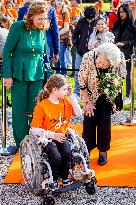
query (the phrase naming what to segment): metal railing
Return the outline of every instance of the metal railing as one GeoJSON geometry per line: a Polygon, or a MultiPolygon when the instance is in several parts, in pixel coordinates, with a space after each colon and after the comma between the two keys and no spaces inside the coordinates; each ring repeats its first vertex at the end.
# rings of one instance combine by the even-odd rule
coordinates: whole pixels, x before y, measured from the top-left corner
{"type": "Polygon", "coordinates": [[[124,123],[122,124],[125,124],[129,126],[135,126],[136,124],[135,116],[134,109],[135,111],[134,104],[134,100],[135,102],[134,96],[135,98],[134,94],[135,88],[134,89],[135,79],[135,75],[134,71],[135,67],[136,59],[134,47],[133,48],[133,54],[131,56],[131,60],[130,58],[131,62],[131,93],[130,91],[131,100],[130,115],[130,119],[129,119],[124,123]]]}
{"type": "Polygon", "coordinates": [[[0,155],[10,155],[10,151],[9,153],[7,146],[6,145],[6,136],[7,132],[6,134],[7,129],[6,122],[6,98],[7,100],[6,87],[4,85],[4,81],[2,78],[2,148],[0,148],[0,155]]]}
{"type": "Polygon", "coordinates": [[[134,71],[136,59],[134,52],[131,56],[131,102],[130,117],[130,123],[129,121],[130,124],[128,125],[136,125],[136,122],[134,114],[134,93],[135,87],[134,89],[135,77],[134,71]]]}

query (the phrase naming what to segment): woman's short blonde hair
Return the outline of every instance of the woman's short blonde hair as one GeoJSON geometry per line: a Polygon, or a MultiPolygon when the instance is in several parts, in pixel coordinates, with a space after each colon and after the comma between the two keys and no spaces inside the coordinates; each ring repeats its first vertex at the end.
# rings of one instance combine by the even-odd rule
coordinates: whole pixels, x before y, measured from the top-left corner
{"type": "MultiPolygon", "coordinates": [[[[28,11],[25,22],[25,25],[28,30],[32,30],[33,26],[33,16],[44,13],[48,15],[48,11],[49,5],[47,2],[43,1],[39,1],[41,0],[37,1],[34,1],[31,3],[29,8],[28,11]]],[[[42,29],[45,30],[49,27],[48,21],[47,24],[46,23],[45,28],[42,29]]]]}

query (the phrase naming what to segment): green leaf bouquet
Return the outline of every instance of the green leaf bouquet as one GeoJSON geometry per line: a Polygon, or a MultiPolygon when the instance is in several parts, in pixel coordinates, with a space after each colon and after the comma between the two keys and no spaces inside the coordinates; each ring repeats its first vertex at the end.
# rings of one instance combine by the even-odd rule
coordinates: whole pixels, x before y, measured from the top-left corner
{"type": "Polygon", "coordinates": [[[98,80],[98,92],[100,96],[103,94],[105,94],[106,95],[108,100],[112,103],[114,103],[116,97],[118,96],[119,92],[121,92],[123,85],[123,79],[116,74],[118,73],[113,72],[111,73],[104,73],[98,74],[97,78],[98,80]]]}

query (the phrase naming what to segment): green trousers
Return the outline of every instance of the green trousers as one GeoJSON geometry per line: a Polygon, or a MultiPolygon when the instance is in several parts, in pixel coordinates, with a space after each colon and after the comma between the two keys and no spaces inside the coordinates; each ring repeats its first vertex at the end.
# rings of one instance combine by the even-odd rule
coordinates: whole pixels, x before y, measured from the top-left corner
{"type": "Polygon", "coordinates": [[[28,117],[26,113],[30,113],[32,114],[37,101],[36,98],[37,97],[39,92],[42,88],[43,84],[43,80],[33,81],[19,81],[16,79],[14,79],[13,82],[13,86],[11,91],[12,107],[12,120],[13,134],[16,145],[19,149],[20,146],[20,142],[23,140],[25,136],[29,134],[29,128],[28,117]]]}

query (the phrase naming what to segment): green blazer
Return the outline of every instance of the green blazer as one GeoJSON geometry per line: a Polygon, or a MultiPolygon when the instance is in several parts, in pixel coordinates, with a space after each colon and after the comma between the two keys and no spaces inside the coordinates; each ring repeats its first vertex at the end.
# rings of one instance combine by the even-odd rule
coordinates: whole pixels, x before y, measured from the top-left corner
{"type": "Polygon", "coordinates": [[[3,78],[15,78],[21,81],[34,81],[39,80],[44,78],[44,67],[43,60],[45,41],[45,37],[44,32],[40,31],[39,29],[27,30],[25,26],[24,21],[17,21],[12,25],[7,38],[3,51],[2,55],[3,63],[3,78]]]}

